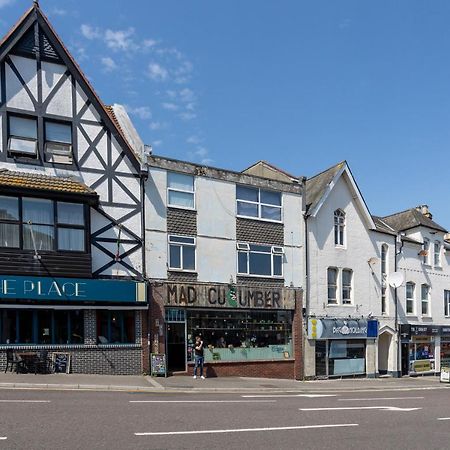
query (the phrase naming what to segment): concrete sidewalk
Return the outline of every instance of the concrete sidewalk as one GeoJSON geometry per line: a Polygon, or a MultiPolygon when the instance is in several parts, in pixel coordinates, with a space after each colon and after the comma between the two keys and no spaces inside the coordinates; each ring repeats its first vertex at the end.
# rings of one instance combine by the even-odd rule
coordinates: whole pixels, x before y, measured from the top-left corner
{"type": "Polygon", "coordinates": [[[246,378],[238,377],[210,378],[203,380],[185,376],[160,377],[156,378],[141,376],[82,375],[76,374],[53,374],[45,375],[2,373],[0,377],[0,389],[42,389],[65,390],[120,391],[136,391],[152,393],[169,393],[173,392],[194,393],[305,393],[313,393],[344,391],[354,391],[379,390],[383,391],[396,390],[443,389],[450,387],[450,385],[439,383],[439,377],[430,376],[424,377],[394,379],[396,378],[326,380],[314,381],[301,381],[278,379],[246,378]]]}

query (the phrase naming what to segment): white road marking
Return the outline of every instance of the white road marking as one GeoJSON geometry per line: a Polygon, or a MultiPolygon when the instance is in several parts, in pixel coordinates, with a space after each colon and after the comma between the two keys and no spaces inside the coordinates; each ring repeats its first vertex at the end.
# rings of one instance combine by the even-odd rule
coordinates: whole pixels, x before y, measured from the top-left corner
{"type": "Polygon", "coordinates": [[[350,423],[352,424],[340,424],[318,425],[297,426],[279,427],[257,428],[232,429],[214,430],[206,430],[184,431],[160,432],[153,432],[133,433],[137,436],[147,436],[178,435],[201,434],[231,433],[246,432],[271,431],[299,430],[304,429],[334,428],[345,427],[355,427],[360,425],[356,424],[350,423]]]}
{"type": "Polygon", "coordinates": [[[360,407],[333,407],[311,408],[299,408],[300,411],[329,411],[352,410],[375,410],[396,411],[406,411],[408,412],[423,409],[419,407],[415,408],[403,408],[388,406],[364,406],[360,407]]]}
{"type": "Polygon", "coordinates": [[[338,395],[336,394],[278,394],[280,395],[274,394],[268,394],[266,395],[241,395],[241,397],[246,398],[266,398],[270,397],[275,398],[279,397],[280,398],[289,398],[300,397],[310,398],[331,397],[335,397],[338,395]]]}
{"type": "Polygon", "coordinates": [[[419,399],[424,399],[424,397],[390,397],[380,398],[374,397],[376,398],[354,398],[342,399],[338,399],[338,401],[369,401],[388,400],[400,400],[419,399]]]}
{"type": "Polygon", "coordinates": [[[136,400],[134,401],[129,401],[129,403],[273,403],[277,400],[136,400]]]}
{"type": "Polygon", "coordinates": [[[2,399],[1,401],[0,399],[0,403],[49,403],[52,401],[48,400],[16,400],[2,399]]]}
{"type": "Polygon", "coordinates": [[[7,440],[7,437],[0,437],[0,440],[7,440]]]}
{"type": "Polygon", "coordinates": [[[442,418],[441,418],[436,419],[442,421],[449,420],[450,420],[450,417],[444,417],[442,418]]]}

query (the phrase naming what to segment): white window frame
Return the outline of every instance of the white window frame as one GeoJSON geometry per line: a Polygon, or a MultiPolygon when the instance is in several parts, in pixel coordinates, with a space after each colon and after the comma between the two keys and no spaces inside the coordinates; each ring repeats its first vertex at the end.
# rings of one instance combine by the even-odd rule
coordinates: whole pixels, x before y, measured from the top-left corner
{"type": "Polygon", "coordinates": [[[192,210],[196,210],[196,176],[179,172],[167,171],[167,204],[169,207],[183,209],[192,210]],[[170,173],[182,175],[193,178],[193,187],[192,191],[178,188],[174,188],[170,187],[169,183],[170,173]],[[193,195],[193,207],[173,204],[170,203],[170,197],[169,192],[179,192],[191,194],[193,195]]]}
{"type": "Polygon", "coordinates": [[[346,216],[345,212],[341,209],[336,209],[333,214],[333,224],[334,242],[336,247],[341,248],[345,248],[346,244],[346,216]],[[341,229],[342,231],[342,243],[341,240],[341,229]]]}
{"type": "Polygon", "coordinates": [[[430,265],[430,241],[428,238],[424,238],[423,241],[423,253],[424,251],[423,260],[423,264],[426,265],[430,265]]]}
{"type": "Polygon", "coordinates": [[[433,253],[433,259],[434,267],[441,267],[441,245],[440,241],[436,240],[435,242],[434,240],[433,248],[434,252],[433,253]]]}
{"type": "Polygon", "coordinates": [[[338,305],[339,303],[339,280],[340,272],[338,268],[336,267],[328,267],[327,270],[327,304],[330,305],[338,305]],[[335,290],[335,296],[334,300],[330,301],[329,293],[330,285],[328,275],[329,271],[335,271],[336,277],[336,283],[335,285],[331,285],[335,290]]]}
{"type": "Polygon", "coordinates": [[[168,234],[168,262],[167,260],[168,269],[171,271],[189,272],[192,273],[196,272],[197,268],[197,257],[196,238],[191,236],[178,235],[174,234],[168,234]],[[171,265],[170,250],[171,246],[176,246],[180,248],[180,263],[183,267],[183,251],[184,251],[183,247],[189,246],[190,247],[194,247],[194,269],[186,269],[182,267],[174,267],[171,265]],[[174,237],[176,238],[191,239],[193,243],[184,243],[172,241],[170,239],[174,237]]]}
{"type": "Polygon", "coordinates": [[[425,317],[429,317],[430,315],[430,287],[428,284],[424,283],[422,284],[421,285],[421,307],[420,312],[421,310],[421,315],[425,317]],[[427,293],[426,297],[423,296],[423,287],[427,287],[427,293]],[[423,314],[423,305],[426,304],[427,306],[427,312],[423,314]]]}
{"type": "Polygon", "coordinates": [[[236,216],[238,217],[270,222],[283,223],[283,192],[267,189],[263,189],[251,186],[244,185],[236,185],[236,216]],[[237,190],[238,186],[241,186],[245,188],[252,189],[258,192],[258,202],[247,200],[239,199],[237,196],[237,190]],[[238,203],[245,203],[253,205],[257,205],[258,216],[249,216],[241,214],[238,214],[238,203]],[[280,205],[274,205],[266,203],[261,202],[261,191],[268,192],[272,192],[280,194],[280,205]],[[274,208],[278,208],[280,211],[280,220],[262,218],[262,207],[264,206],[274,208]]]}
{"type": "Polygon", "coordinates": [[[282,279],[284,275],[284,262],[282,256],[281,267],[281,275],[274,275],[274,256],[284,255],[284,248],[281,246],[274,246],[269,244],[251,243],[246,243],[238,242],[236,245],[237,250],[236,255],[236,260],[237,274],[241,276],[260,278],[267,278],[282,279]],[[271,275],[250,274],[250,253],[263,254],[271,254],[271,275]],[[244,252],[247,256],[247,272],[239,272],[239,254],[244,252]],[[263,246],[269,248],[271,252],[257,251],[252,251],[250,247],[252,245],[263,246]]]}
{"type": "Polygon", "coordinates": [[[444,290],[444,313],[445,317],[450,317],[450,290],[444,290]]]}
{"type": "Polygon", "coordinates": [[[353,278],[354,274],[352,269],[347,268],[343,268],[341,272],[341,299],[342,305],[353,305],[353,278]],[[344,290],[346,287],[344,284],[344,272],[347,271],[351,274],[349,289],[350,289],[350,297],[344,301],[344,290]]]}
{"type": "Polygon", "coordinates": [[[415,299],[416,295],[416,285],[414,282],[408,281],[405,286],[405,296],[406,300],[405,305],[405,311],[406,315],[412,316],[416,315],[416,303],[415,299]],[[408,297],[408,285],[412,286],[412,297],[408,297]],[[411,302],[412,306],[412,312],[408,312],[408,302],[411,302]]]}

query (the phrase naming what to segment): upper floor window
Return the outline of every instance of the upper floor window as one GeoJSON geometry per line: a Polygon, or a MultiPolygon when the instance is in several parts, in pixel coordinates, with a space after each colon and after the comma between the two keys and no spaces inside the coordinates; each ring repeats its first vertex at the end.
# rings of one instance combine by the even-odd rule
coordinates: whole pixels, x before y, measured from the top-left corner
{"type": "Polygon", "coordinates": [[[386,280],[388,268],[387,264],[388,264],[387,260],[388,256],[388,246],[384,243],[381,247],[381,271],[382,279],[386,280]]]}
{"type": "Polygon", "coordinates": [[[426,238],[424,238],[423,245],[423,251],[421,252],[423,256],[423,263],[425,264],[429,264],[430,262],[430,241],[426,238]]]}
{"type": "Polygon", "coordinates": [[[430,289],[428,285],[426,284],[422,284],[421,287],[421,311],[423,316],[429,315],[429,293],[430,289]]]}
{"type": "Polygon", "coordinates": [[[351,304],[352,302],[352,289],[353,275],[353,271],[350,269],[343,269],[342,272],[342,303],[345,304],[351,304]]]}
{"type": "Polygon", "coordinates": [[[238,273],[245,275],[265,276],[270,277],[281,277],[283,273],[282,267],[284,250],[283,247],[253,244],[243,243],[237,243],[238,255],[238,273]]]}
{"type": "Polygon", "coordinates": [[[327,270],[328,295],[328,303],[331,304],[337,304],[338,302],[337,296],[338,280],[338,269],[334,267],[329,267],[327,270]]]}
{"type": "Polygon", "coordinates": [[[450,290],[444,290],[444,313],[446,317],[450,316],[450,290]]]}
{"type": "Polygon", "coordinates": [[[22,156],[36,158],[37,156],[37,122],[35,118],[11,115],[8,115],[8,153],[12,156],[22,156]]]}
{"type": "Polygon", "coordinates": [[[14,197],[0,196],[0,247],[7,248],[21,248],[25,250],[46,251],[73,251],[82,252],[86,251],[85,235],[86,231],[86,224],[84,210],[84,205],[76,203],[62,202],[44,199],[25,197],[14,197]]]}
{"type": "Polygon", "coordinates": [[[236,188],[237,210],[237,215],[240,216],[276,221],[281,221],[281,213],[282,207],[281,192],[268,191],[256,188],[238,185],[236,188]]]}
{"type": "Polygon", "coordinates": [[[406,285],[406,314],[414,314],[415,296],[415,284],[412,282],[407,282],[406,285]]]}
{"type": "Polygon", "coordinates": [[[340,209],[339,209],[334,212],[334,233],[335,245],[340,246],[344,246],[345,244],[345,213],[340,209]]]}
{"type": "Polygon", "coordinates": [[[169,269],[191,271],[195,271],[196,267],[196,262],[195,253],[196,249],[195,244],[195,238],[179,236],[169,235],[169,269]]]}
{"type": "Polygon", "coordinates": [[[441,266],[441,245],[439,241],[435,241],[434,244],[434,266],[439,267],[441,266]]]}
{"type": "Polygon", "coordinates": [[[172,172],[168,172],[168,205],[178,207],[191,209],[195,209],[195,201],[194,178],[193,176],[172,172]]]}
{"type": "Polygon", "coordinates": [[[45,123],[45,145],[46,161],[61,164],[70,164],[73,162],[72,149],[72,127],[70,123],[58,122],[46,120],[45,123]]]}

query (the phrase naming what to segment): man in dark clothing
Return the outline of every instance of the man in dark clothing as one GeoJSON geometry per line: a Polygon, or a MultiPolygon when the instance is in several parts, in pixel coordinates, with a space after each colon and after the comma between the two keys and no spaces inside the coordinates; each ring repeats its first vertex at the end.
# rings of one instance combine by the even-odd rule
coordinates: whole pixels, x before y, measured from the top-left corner
{"type": "Polygon", "coordinates": [[[195,364],[194,369],[194,374],[193,378],[196,379],[197,377],[197,368],[199,368],[200,375],[201,379],[206,379],[203,375],[204,355],[204,344],[200,336],[196,336],[194,347],[195,364]]]}

